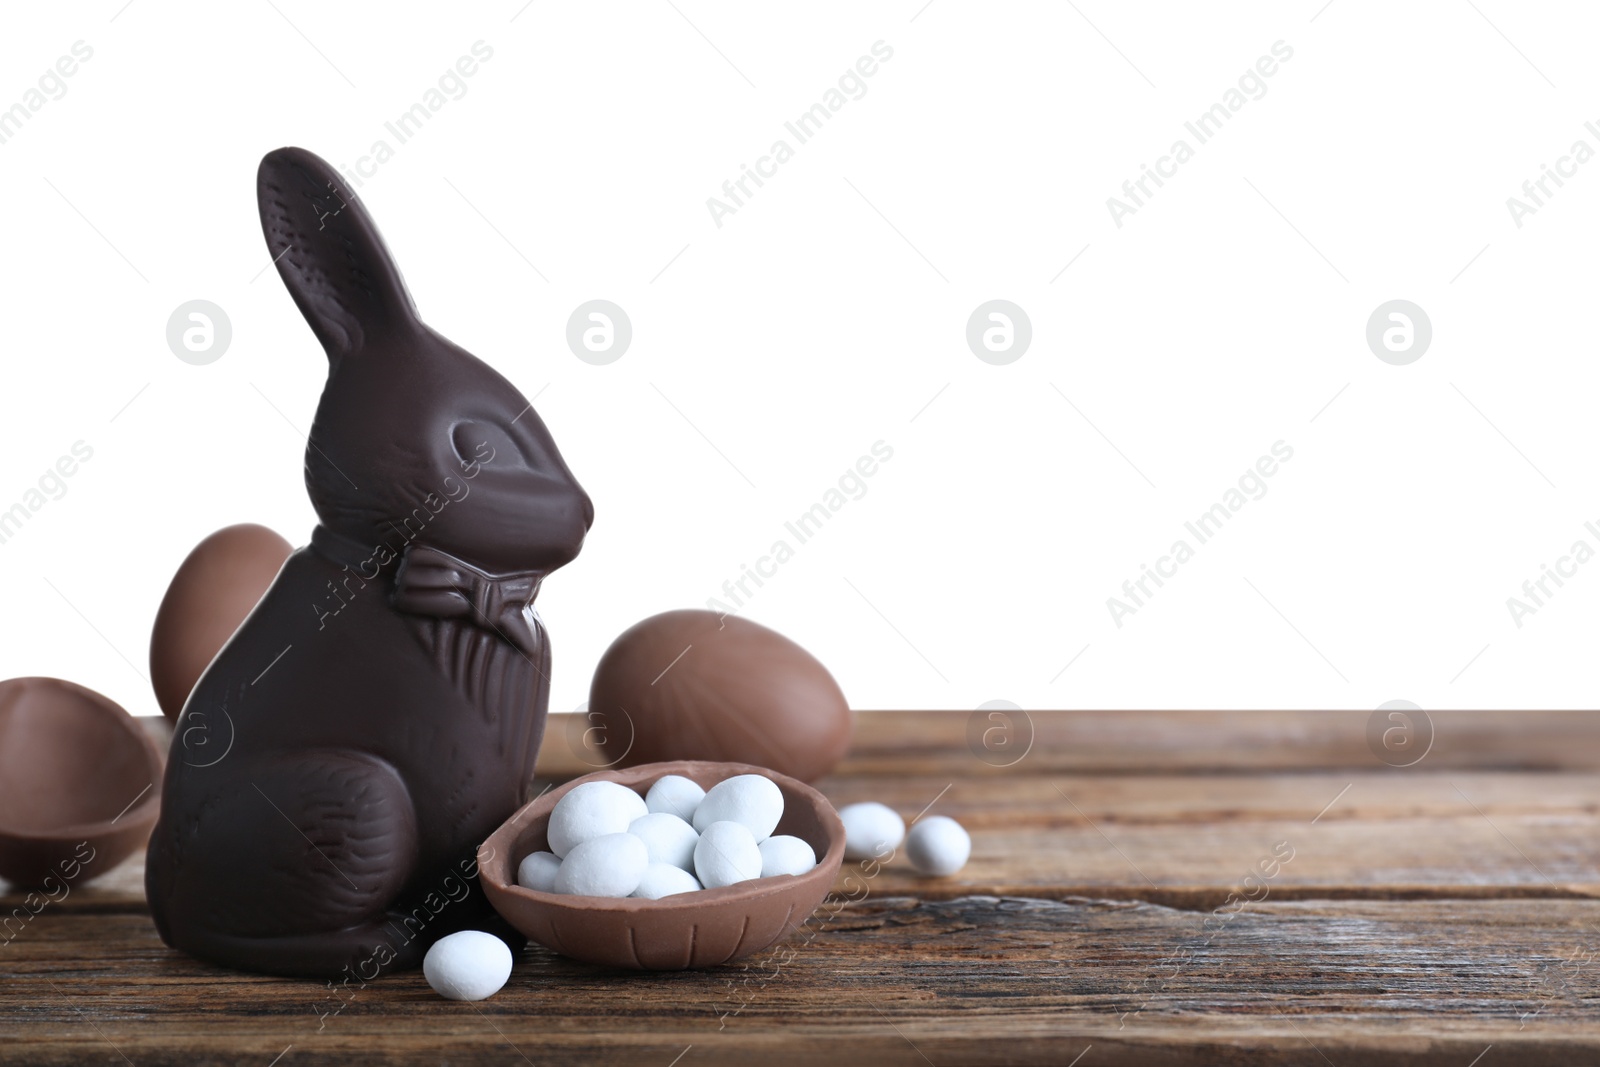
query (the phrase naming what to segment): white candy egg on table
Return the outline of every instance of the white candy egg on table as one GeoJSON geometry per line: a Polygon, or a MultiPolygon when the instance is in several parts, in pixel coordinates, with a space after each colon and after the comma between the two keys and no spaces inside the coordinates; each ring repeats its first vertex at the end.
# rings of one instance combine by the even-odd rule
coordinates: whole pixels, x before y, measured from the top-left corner
{"type": "Polygon", "coordinates": [[[705,790],[689,778],[679,775],[665,775],[652,784],[645,797],[648,812],[673,814],[692,824],[696,809],[706,794],[705,790]]]}
{"type": "Polygon", "coordinates": [[[498,937],[482,931],[464,930],[445,936],[433,944],[426,953],[423,964],[424,976],[431,987],[442,996],[454,1000],[473,1001],[485,999],[501,989],[510,976],[513,960],[509,947],[498,937]]]}
{"type": "Polygon", "coordinates": [[[954,820],[945,816],[930,816],[919,821],[911,828],[907,842],[907,854],[913,866],[925,875],[945,876],[957,873],[966,863],[971,853],[971,839],[967,832],[954,820]]]}
{"type": "Polygon", "coordinates": [[[579,785],[563,796],[552,809],[548,824],[547,833],[551,853],[563,858],[580,843],[606,835],[625,833],[632,821],[648,813],[644,798],[632,790],[615,782],[595,781],[579,785]]]}
{"type": "Polygon", "coordinates": [[[728,820],[711,823],[702,830],[694,854],[695,872],[703,886],[707,889],[730,885],[760,877],[763,865],[762,856],[755,837],[745,824],[728,820]]]}
{"type": "Polygon", "coordinates": [[[696,809],[693,820],[694,829],[703,833],[712,824],[723,821],[736,822],[746,827],[757,842],[771,835],[783,815],[784,803],[782,792],[774,782],[760,774],[745,774],[729,778],[712,787],[696,809]]]}
{"type": "Polygon", "coordinates": [[[699,835],[689,823],[673,814],[665,812],[653,812],[635,819],[629,826],[627,831],[646,843],[650,861],[668,863],[688,871],[693,869],[695,847],[699,835]]]}
{"type": "Polygon", "coordinates": [[[798,875],[805,874],[816,866],[815,852],[809,844],[800,838],[786,835],[777,835],[760,842],[758,848],[762,858],[760,877],[764,878],[782,875],[798,875]]]}
{"type": "Polygon", "coordinates": [[[651,862],[632,896],[654,900],[670,896],[697,891],[702,888],[701,883],[689,871],[669,863],[651,862]]]}
{"type": "Polygon", "coordinates": [[[646,845],[641,839],[627,832],[619,832],[592,838],[575,845],[564,858],[554,880],[553,891],[557,893],[605,897],[627,897],[635,891],[650,862],[646,845]]]}
{"type": "Polygon", "coordinates": [[[526,856],[519,865],[517,873],[517,884],[528,889],[544,892],[552,892],[556,875],[562,863],[561,858],[550,852],[538,851],[526,856]]]}
{"type": "Polygon", "coordinates": [[[846,833],[846,857],[852,859],[883,858],[899,846],[905,837],[906,830],[904,820],[889,807],[877,802],[863,802],[845,806],[838,813],[846,833]]]}

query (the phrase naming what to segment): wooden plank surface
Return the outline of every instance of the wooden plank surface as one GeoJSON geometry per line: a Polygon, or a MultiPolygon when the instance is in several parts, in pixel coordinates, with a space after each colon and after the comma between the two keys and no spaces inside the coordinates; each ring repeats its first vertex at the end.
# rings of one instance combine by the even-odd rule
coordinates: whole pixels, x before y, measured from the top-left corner
{"type": "MultiPolygon", "coordinates": [[[[966,868],[949,879],[922,879],[901,862],[882,871],[880,891],[936,900],[978,894],[1064,899],[1075,896],[1142,900],[1186,908],[1215,907],[1278,842],[1287,842],[1295,852],[1273,881],[1278,899],[1553,897],[1600,897],[1600,774],[1464,772],[1446,776],[1369,774],[1150,776],[1114,775],[961,779],[829,777],[818,784],[835,805],[879,799],[911,818],[937,799],[931,811],[955,818],[973,834],[973,854],[966,868]]],[[[143,911],[142,862],[136,857],[102,879],[74,891],[59,907],[74,911],[143,911]]]]}
{"type": "MultiPolygon", "coordinates": [[[[1368,730],[1377,713],[1369,710],[1283,711],[1059,710],[1005,713],[997,720],[982,712],[879,711],[858,713],[850,752],[836,771],[840,777],[901,776],[918,773],[950,777],[994,777],[1078,773],[1191,774],[1217,772],[1353,770],[1437,773],[1463,769],[1548,770],[1600,770],[1600,712],[1584,710],[1433,710],[1414,715],[1419,741],[1428,740],[1427,754],[1413,767],[1394,767],[1375,754],[1368,730]]],[[[563,780],[599,769],[598,756],[580,750],[584,721],[572,714],[551,714],[537,765],[541,777],[563,780]]],[[[165,745],[172,734],[163,718],[151,717],[139,720],[165,745]]]]}
{"type": "MultiPolygon", "coordinates": [[[[971,745],[964,713],[863,713],[851,758],[819,786],[836,804],[881,799],[910,818],[926,808],[958,818],[974,835],[973,861],[954,879],[919,879],[901,860],[839,891],[863,898],[744,965],[673,975],[620,974],[571,963],[535,946],[525,951],[506,990],[477,1006],[444,1002],[413,972],[340,994],[311,982],[234,975],[184,958],[161,945],[145,912],[137,860],[45,907],[0,953],[0,1062],[89,1063],[325,1062],[470,1063],[699,1062],[1066,1063],[1088,1047],[1081,1063],[1472,1063],[1600,1062],[1600,753],[1592,713],[1432,713],[1435,747],[1414,767],[1387,767],[1366,742],[1367,713],[1032,712],[1029,754],[1007,768],[971,745]]],[[[550,778],[587,771],[554,723],[539,771],[550,778]]]]}
{"type": "MultiPolygon", "coordinates": [[[[1205,773],[1215,771],[1403,770],[1416,773],[1437,773],[1468,768],[1517,770],[1600,769],[1600,712],[1585,710],[1433,710],[1412,714],[1419,744],[1431,733],[1427,755],[1412,768],[1395,768],[1375,754],[1368,730],[1375,716],[1387,727],[1392,721],[1370,710],[1280,711],[1063,710],[1002,713],[901,711],[859,713],[850,753],[837,770],[843,776],[900,776],[910,773],[966,777],[1079,773],[1205,773]]],[[[552,715],[539,761],[540,773],[568,778],[594,769],[572,745],[582,732],[567,725],[574,715],[552,715]]]]}
{"type": "Polygon", "coordinates": [[[1,1057],[35,1063],[256,1063],[341,1062],[436,1063],[443,1059],[490,1064],[669,1063],[691,1045],[682,1063],[955,1063],[1065,1062],[1092,1044],[1092,1063],[1318,1063],[1317,1049],[1334,1064],[1467,1063],[1492,1044],[1501,1064],[1591,1063],[1600,1031],[1592,962],[1600,904],[1585,901],[1263,902],[1222,918],[1146,904],[977,898],[935,902],[874,896],[825,927],[745,967],[645,976],[579,966],[536,948],[525,951],[506,990],[479,1005],[443,1001],[413,972],[337,993],[308,982],[229,975],[168,952],[140,916],[40,915],[37,930],[7,955],[1,1057]]]}

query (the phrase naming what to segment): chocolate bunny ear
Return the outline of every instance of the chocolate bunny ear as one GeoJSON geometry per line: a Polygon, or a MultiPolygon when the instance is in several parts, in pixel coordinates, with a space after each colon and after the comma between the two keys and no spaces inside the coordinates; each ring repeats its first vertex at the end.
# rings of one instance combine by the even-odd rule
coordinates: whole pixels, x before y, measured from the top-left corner
{"type": "Polygon", "coordinates": [[[258,171],[258,200],[264,235],[281,278],[332,361],[361,350],[367,338],[416,321],[416,312],[402,278],[365,208],[339,173],[315,154],[300,148],[284,147],[265,155],[258,171]]]}

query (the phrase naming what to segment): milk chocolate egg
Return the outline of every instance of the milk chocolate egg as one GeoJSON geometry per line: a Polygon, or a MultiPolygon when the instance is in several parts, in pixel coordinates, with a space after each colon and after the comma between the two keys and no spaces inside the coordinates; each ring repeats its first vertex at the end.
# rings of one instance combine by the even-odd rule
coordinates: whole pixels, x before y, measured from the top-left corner
{"type": "Polygon", "coordinates": [[[208,536],[194,548],[176,571],[159,609],[152,632],[150,652],[151,679],[160,708],[169,720],[175,721],[200,675],[265,593],[293,549],[287,541],[268,528],[253,523],[229,526],[208,536]]]}
{"type": "Polygon", "coordinates": [[[602,756],[616,759],[615,767],[685,759],[750,763],[809,782],[827,773],[849,748],[853,717],[838,684],[818,660],[785,636],[745,619],[703,610],[677,610],[646,618],[620,635],[602,657],[592,682],[588,714],[601,716],[606,729],[597,732],[602,756]]]}

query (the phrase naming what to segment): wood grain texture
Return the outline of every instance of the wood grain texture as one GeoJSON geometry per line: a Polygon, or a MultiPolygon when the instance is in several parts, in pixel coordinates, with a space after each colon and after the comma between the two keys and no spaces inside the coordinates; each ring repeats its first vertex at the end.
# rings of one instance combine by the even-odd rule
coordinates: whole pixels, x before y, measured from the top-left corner
{"type": "MultiPolygon", "coordinates": [[[[1234,771],[1389,770],[1374,753],[1366,737],[1373,710],[1275,711],[1071,710],[1027,713],[1020,723],[1032,725],[1033,743],[1027,755],[1009,767],[993,767],[974,757],[968,741],[981,741],[986,721],[977,713],[937,712],[861,713],[852,749],[841,770],[849,774],[898,774],[921,767],[929,773],[958,770],[965,776],[1086,772],[1143,774],[1234,771]]],[[[1600,711],[1522,711],[1430,710],[1418,723],[1432,723],[1432,745],[1425,758],[1411,770],[1432,773],[1468,768],[1528,770],[1600,768],[1600,711]]],[[[1014,733],[994,737],[1021,745],[1027,732],[1019,727],[1014,733]]]]}
{"type": "MultiPolygon", "coordinates": [[[[882,799],[910,818],[926,808],[960,819],[975,839],[971,863],[953,879],[919,879],[901,857],[875,873],[848,866],[835,891],[853,901],[744,965],[668,975],[623,974],[571,963],[535,946],[523,952],[508,988],[480,1005],[440,1000],[414,972],[355,989],[226,973],[165,949],[144,912],[141,865],[135,861],[41,909],[0,950],[0,1062],[39,1063],[297,1063],[674,1063],[965,1063],[1180,1064],[1473,1064],[1600,1063],[1600,751],[1593,713],[1433,713],[1436,745],[1416,767],[1386,767],[1367,746],[1364,713],[1032,712],[1033,748],[1015,766],[995,768],[968,747],[965,713],[862,714],[853,755],[818,787],[836,804],[882,799]]],[[[550,779],[589,770],[553,724],[539,770],[550,779]]],[[[0,911],[11,914],[24,899],[15,890],[0,896],[0,911]]]]}
{"type": "MultiPolygon", "coordinates": [[[[912,711],[857,712],[852,748],[835,773],[845,777],[926,775],[963,778],[1074,773],[1173,773],[1392,770],[1375,754],[1368,740],[1370,710],[1282,711],[1059,710],[1025,712],[1012,723],[990,720],[978,712],[912,711]],[[985,731],[1004,726],[987,740],[985,731]]],[[[1600,712],[1581,710],[1431,710],[1424,715],[1433,736],[1427,754],[1411,773],[1438,773],[1463,769],[1544,770],[1600,770],[1600,712]]],[[[573,714],[551,714],[536,768],[545,779],[564,780],[599,769],[602,761],[594,752],[582,750],[583,723],[573,714]]],[[[140,719],[165,747],[172,729],[161,716],[140,719]]],[[[198,744],[216,740],[201,735],[198,744]]]]}
{"type": "MultiPolygon", "coordinates": [[[[1247,876],[1252,866],[1278,842],[1288,842],[1296,853],[1274,880],[1277,899],[1600,897],[1600,774],[1476,772],[1430,775],[1389,772],[1354,774],[1212,774],[1196,776],[1072,775],[961,779],[831,776],[817,785],[836,806],[869,799],[889,803],[909,819],[925,808],[955,818],[973,834],[973,854],[966,868],[950,879],[920,879],[902,859],[881,873],[881,891],[935,900],[978,894],[1064,899],[1075,896],[1142,900],[1190,909],[1216,906],[1247,876]]],[[[142,861],[136,857],[102,879],[74,890],[58,907],[72,912],[143,911],[142,861]]]]}
{"type": "Polygon", "coordinates": [[[967,1063],[1066,1062],[1092,1044],[1092,1063],[1318,1063],[1317,1050],[1335,1064],[1467,1063],[1492,1044],[1501,1064],[1588,1063],[1600,1035],[1592,962],[1600,903],[1582,901],[1272,902],[1248,905],[1225,918],[1137,903],[970,898],[936,902],[872,895],[780,949],[739,966],[652,976],[581,967],[537,948],[524,951],[508,988],[480,1005],[436,998],[416,972],[336,991],[312,983],[231,975],[168,952],[139,916],[40,915],[37,928],[7,949],[0,1058],[43,1064],[132,1063],[266,1063],[292,1044],[283,1061],[433,1063],[446,1059],[489,1064],[627,1062],[666,1066],[689,1045],[684,1063],[967,1063]]]}

